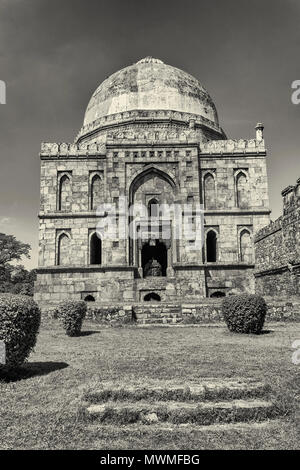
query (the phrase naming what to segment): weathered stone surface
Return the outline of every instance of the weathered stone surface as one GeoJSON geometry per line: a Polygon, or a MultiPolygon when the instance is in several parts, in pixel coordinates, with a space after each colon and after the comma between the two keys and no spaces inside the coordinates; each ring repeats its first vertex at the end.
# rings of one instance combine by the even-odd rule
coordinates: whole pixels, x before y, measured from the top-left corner
{"type": "Polygon", "coordinates": [[[282,192],[283,198],[283,215],[278,219],[262,229],[256,234],[255,241],[256,264],[255,275],[257,292],[269,296],[288,297],[300,294],[300,179],[298,179],[296,186],[290,186],[282,192]]]}
{"type": "MultiPolygon", "coordinates": [[[[164,323],[170,324],[183,323],[211,323],[223,321],[221,301],[210,299],[204,300],[197,304],[184,304],[180,303],[176,304],[156,303],[141,303],[124,305],[123,303],[115,303],[114,306],[103,303],[97,304],[90,301],[87,312],[87,319],[94,320],[101,324],[106,325],[117,323],[124,323],[129,324],[133,319],[137,324],[164,323]]],[[[267,303],[268,307],[266,321],[300,321],[300,301],[277,301],[270,299],[267,303]]],[[[49,303],[45,304],[41,301],[41,306],[44,307],[45,315],[47,311],[49,316],[53,315],[55,304],[54,302],[51,310],[49,303]]]]}
{"type": "Polygon", "coordinates": [[[218,118],[214,103],[199,81],[187,73],[181,70],[168,65],[159,60],[148,57],[136,63],[117,72],[101,83],[94,93],[88,105],[85,116],[83,128],[83,132],[95,130],[101,118],[105,116],[116,115],[118,121],[124,113],[139,110],[172,110],[182,113],[192,113],[214,123],[218,126],[218,118]]]}
{"type": "MultiPolygon", "coordinates": [[[[254,139],[228,140],[219,125],[215,106],[205,89],[193,77],[158,60],[147,58],[109,78],[95,91],[87,110],[84,125],[74,143],[43,143],[41,149],[41,186],[39,252],[39,266],[35,288],[35,298],[44,310],[66,298],[82,299],[93,298],[97,303],[126,304],[137,304],[150,294],[164,302],[170,302],[174,305],[186,300],[196,303],[207,297],[254,291],[254,263],[253,234],[269,223],[269,210],[265,150],[262,132],[254,139]],[[192,239],[175,239],[173,232],[174,220],[171,216],[162,223],[171,228],[169,239],[157,239],[165,245],[167,262],[161,277],[143,278],[142,249],[150,240],[133,241],[112,234],[110,225],[106,228],[101,240],[101,259],[92,259],[92,241],[98,224],[106,218],[104,208],[95,209],[99,202],[116,204],[121,196],[126,196],[129,204],[142,201],[146,206],[155,198],[159,203],[204,204],[204,236],[213,233],[216,240],[215,260],[209,260],[205,240],[203,249],[191,250],[192,239]]],[[[194,211],[191,216],[195,224],[200,218],[199,212],[194,211]]],[[[143,225],[139,219],[139,228],[143,234],[143,225]]],[[[117,206],[118,218],[123,211],[117,206]]],[[[216,315],[211,313],[202,313],[207,316],[216,315]]]]}
{"type": "Polygon", "coordinates": [[[86,407],[86,414],[87,418],[93,421],[106,422],[113,422],[117,424],[126,424],[139,421],[145,422],[145,416],[149,417],[148,425],[158,421],[159,422],[191,423],[207,425],[215,422],[232,422],[256,420],[259,421],[276,416],[276,407],[271,401],[254,399],[245,400],[217,401],[212,402],[194,403],[174,401],[160,402],[144,402],[142,401],[133,403],[115,402],[108,402],[103,405],[96,404],[86,407]],[[157,420],[153,417],[157,416],[157,420]]]}

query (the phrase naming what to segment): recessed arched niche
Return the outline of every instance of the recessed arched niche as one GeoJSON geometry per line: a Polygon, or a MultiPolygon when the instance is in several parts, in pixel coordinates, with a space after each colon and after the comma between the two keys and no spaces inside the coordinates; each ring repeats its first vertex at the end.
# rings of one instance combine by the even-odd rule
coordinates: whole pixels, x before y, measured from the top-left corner
{"type": "Polygon", "coordinates": [[[156,293],[154,292],[153,292],[146,294],[144,297],[144,301],[158,302],[161,301],[161,297],[156,293]]]}

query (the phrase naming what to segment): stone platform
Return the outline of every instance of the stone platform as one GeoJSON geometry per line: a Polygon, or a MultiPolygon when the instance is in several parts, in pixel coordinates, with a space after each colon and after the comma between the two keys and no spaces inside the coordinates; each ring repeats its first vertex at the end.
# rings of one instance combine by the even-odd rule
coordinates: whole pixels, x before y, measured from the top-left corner
{"type": "Polygon", "coordinates": [[[91,423],[131,425],[136,422],[143,424],[158,424],[166,422],[177,424],[189,423],[200,425],[209,425],[219,423],[231,423],[253,421],[261,421],[278,416],[276,406],[270,398],[270,387],[264,383],[243,379],[239,380],[227,379],[204,379],[197,383],[179,384],[164,382],[151,383],[146,385],[132,384],[121,385],[110,383],[104,383],[84,394],[81,409],[81,417],[91,423]]]}
{"type": "MultiPolygon", "coordinates": [[[[89,305],[87,318],[95,320],[101,323],[101,319],[105,322],[115,319],[131,318],[139,324],[168,324],[173,325],[182,323],[186,324],[191,323],[210,323],[223,321],[222,308],[222,299],[203,299],[203,301],[196,303],[158,302],[141,302],[133,304],[109,304],[111,305],[99,304],[89,305]]],[[[267,320],[272,321],[300,321],[300,301],[296,299],[290,299],[288,300],[273,300],[267,301],[268,307],[267,320]]]]}
{"type": "MultiPolygon", "coordinates": [[[[206,323],[223,322],[222,309],[222,299],[204,299],[198,303],[158,302],[118,303],[119,302],[112,303],[88,302],[88,307],[86,319],[105,325],[113,324],[114,322],[129,323],[133,321],[138,324],[142,325],[153,324],[168,324],[170,325],[194,323],[206,323]]],[[[267,299],[268,310],[266,320],[269,321],[300,321],[300,302],[298,298],[293,299],[281,300],[267,299]]],[[[55,318],[57,305],[50,303],[42,309],[44,318],[55,318]]]]}

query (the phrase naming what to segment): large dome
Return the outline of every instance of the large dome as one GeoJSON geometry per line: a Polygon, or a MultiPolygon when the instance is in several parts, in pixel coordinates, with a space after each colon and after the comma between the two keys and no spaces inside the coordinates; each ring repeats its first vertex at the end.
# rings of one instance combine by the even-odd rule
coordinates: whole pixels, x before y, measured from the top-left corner
{"type": "Polygon", "coordinates": [[[92,96],[86,110],[81,135],[85,131],[91,132],[97,128],[100,120],[104,117],[137,110],[166,110],[187,113],[202,117],[207,123],[211,122],[214,127],[219,127],[217,112],[214,103],[206,90],[195,77],[179,69],[163,63],[161,60],[148,57],[132,65],[118,71],[102,82],[92,96]]]}

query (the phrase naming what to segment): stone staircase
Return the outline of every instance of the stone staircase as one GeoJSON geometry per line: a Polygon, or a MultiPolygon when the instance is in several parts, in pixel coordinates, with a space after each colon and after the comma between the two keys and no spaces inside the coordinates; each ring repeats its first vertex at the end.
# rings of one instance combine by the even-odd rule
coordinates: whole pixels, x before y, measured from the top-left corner
{"type": "Polygon", "coordinates": [[[167,422],[176,425],[186,424],[202,426],[251,422],[262,422],[277,416],[276,405],[269,399],[270,387],[263,383],[249,380],[233,380],[207,379],[199,383],[192,383],[188,385],[165,382],[153,382],[147,386],[135,384],[128,384],[123,386],[110,383],[104,383],[98,388],[93,388],[84,394],[80,412],[81,419],[91,424],[102,425],[126,425],[130,426],[135,423],[151,425],[162,425],[167,422]]]}
{"type": "Polygon", "coordinates": [[[162,303],[158,302],[156,303],[144,302],[133,306],[134,316],[138,324],[174,324],[182,322],[182,313],[180,304],[172,303],[162,303]]]}

